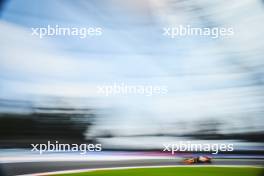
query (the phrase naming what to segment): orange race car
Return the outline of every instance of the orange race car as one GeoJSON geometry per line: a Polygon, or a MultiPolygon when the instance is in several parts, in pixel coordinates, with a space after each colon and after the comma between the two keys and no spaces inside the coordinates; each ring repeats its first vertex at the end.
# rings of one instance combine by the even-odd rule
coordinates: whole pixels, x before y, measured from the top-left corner
{"type": "Polygon", "coordinates": [[[204,163],[211,163],[211,158],[207,156],[198,156],[200,157],[196,157],[188,158],[184,159],[183,162],[185,164],[189,164],[204,163]]]}

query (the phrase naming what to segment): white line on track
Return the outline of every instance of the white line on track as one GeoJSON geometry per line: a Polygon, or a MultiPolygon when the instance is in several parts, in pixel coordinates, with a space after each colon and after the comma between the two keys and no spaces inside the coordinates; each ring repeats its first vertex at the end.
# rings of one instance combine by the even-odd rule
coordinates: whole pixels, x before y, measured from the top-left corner
{"type": "Polygon", "coordinates": [[[263,168],[262,166],[246,165],[174,165],[160,165],[162,166],[156,165],[158,166],[143,166],[133,167],[135,166],[129,167],[122,167],[104,168],[86,169],[80,169],[61,171],[47,172],[30,174],[18,175],[16,176],[44,176],[48,175],[65,174],[70,174],[75,173],[88,172],[104,170],[119,170],[130,169],[147,168],[160,168],[177,167],[232,167],[239,168],[244,167],[259,168],[263,168]]]}

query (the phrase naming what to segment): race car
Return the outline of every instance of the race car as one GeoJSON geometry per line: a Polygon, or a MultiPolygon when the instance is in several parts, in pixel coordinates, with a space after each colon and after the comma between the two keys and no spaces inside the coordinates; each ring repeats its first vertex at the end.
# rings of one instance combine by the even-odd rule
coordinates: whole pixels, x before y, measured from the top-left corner
{"type": "Polygon", "coordinates": [[[199,156],[197,157],[187,158],[183,160],[183,163],[185,164],[189,164],[204,163],[211,163],[211,158],[207,156],[199,156]]]}

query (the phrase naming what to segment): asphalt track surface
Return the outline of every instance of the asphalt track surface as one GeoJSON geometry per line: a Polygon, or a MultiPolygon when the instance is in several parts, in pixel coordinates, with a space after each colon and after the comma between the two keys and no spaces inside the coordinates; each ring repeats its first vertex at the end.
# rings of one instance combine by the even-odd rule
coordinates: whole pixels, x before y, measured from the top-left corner
{"type": "MultiPolygon", "coordinates": [[[[169,165],[174,166],[179,165],[183,165],[181,161],[172,159],[152,159],[144,160],[129,160],[107,161],[70,161],[34,162],[10,163],[3,163],[0,165],[2,170],[0,174],[2,176],[11,176],[16,175],[31,174],[45,172],[62,171],[66,170],[85,169],[109,168],[118,167],[122,167],[155,166],[165,166],[169,165]]],[[[264,166],[264,160],[260,159],[214,159],[211,165],[245,165],[260,166],[264,166]]]]}

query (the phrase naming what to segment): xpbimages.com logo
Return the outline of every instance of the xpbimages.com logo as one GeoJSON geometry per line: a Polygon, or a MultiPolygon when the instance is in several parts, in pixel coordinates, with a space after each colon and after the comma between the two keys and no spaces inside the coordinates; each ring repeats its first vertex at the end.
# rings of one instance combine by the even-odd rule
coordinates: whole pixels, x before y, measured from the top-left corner
{"type": "Polygon", "coordinates": [[[210,152],[213,154],[218,154],[220,150],[220,152],[230,152],[234,150],[234,145],[230,143],[228,144],[224,143],[220,144],[198,143],[193,143],[190,141],[182,141],[175,143],[171,143],[163,144],[163,152],[169,152],[173,155],[176,152],[210,152]]]}
{"type": "Polygon", "coordinates": [[[43,27],[31,28],[32,32],[31,35],[33,36],[37,36],[42,39],[43,38],[49,36],[76,36],[82,39],[85,38],[95,36],[101,36],[103,31],[102,28],[98,27],[61,27],[58,25],[53,26],[49,25],[46,26],[48,27],[43,27]]]}
{"type": "Polygon", "coordinates": [[[168,93],[168,87],[164,85],[136,85],[121,83],[115,83],[110,85],[106,85],[98,86],[97,89],[97,93],[107,96],[116,95],[143,95],[148,96],[159,95],[163,95],[168,93]]]}
{"type": "Polygon", "coordinates": [[[215,27],[211,28],[207,27],[201,28],[203,27],[194,27],[190,25],[178,25],[180,26],[168,27],[164,27],[163,30],[163,36],[165,36],[172,39],[177,39],[177,37],[196,36],[207,36],[213,38],[226,37],[233,36],[234,34],[234,29],[231,27],[215,27]]]}
{"type": "Polygon", "coordinates": [[[80,152],[80,154],[85,154],[88,152],[95,152],[102,151],[102,145],[100,144],[63,144],[58,142],[60,141],[54,141],[56,142],[52,143],[49,141],[48,140],[46,144],[31,144],[32,149],[30,150],[33,152],[39,152],[37,153],[42,154],[45,152],[80,152]]]}

